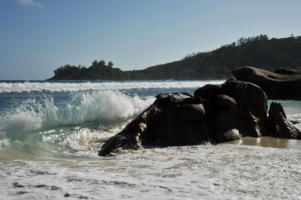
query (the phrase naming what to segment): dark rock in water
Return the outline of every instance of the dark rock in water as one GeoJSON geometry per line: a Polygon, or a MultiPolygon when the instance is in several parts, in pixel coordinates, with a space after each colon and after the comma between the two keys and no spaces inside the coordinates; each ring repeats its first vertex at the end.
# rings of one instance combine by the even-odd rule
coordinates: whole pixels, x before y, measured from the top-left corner
{"type": "MultiPolygon", "coordinates": [[[[265,126],[267,113],[267,98],[265,93],[257,86],[253,84],[235,80],[227,80],[224,84],[218,85],[207,85],[195,91],[194,95],[206,100],[205,109],[209,111],[206,116],[209,132],[213,134],[215,139],[220,142],[224,142],[224,134],[233,129],[237,129],[241,136],[247,136],[260,137],[267,134],[267,131],[265,126]]],[[[235,134],[233,137],[237,137],[235,134]]]]}
{"type": "Polygon", "coordinates": [[[270,106],[268,121],[268,126],[269,132],[273,134],[275,137],[280,138],[297,139],[301,139],[301,134],[300,130],[295,127],[292,122],[290,122],[287,118],[281,103],[278,103],[272,102],[270,106]]]}
{"type": "Polygon", "coordinates": [[[164,146],[188,145],[195,144],[204,140],[208,140],[208,135],[205,122],[205,110],[202,104],[202,99],[198,97],[194,97],[185,93],[176,93],[172,94],[161,94],[157,96],[157,100],[150,107],[145,110],[133,120],[118,134],[106,141],[98,155],[104,156],[116,149],[128,145],[127,141],[131,141],[131,143],[136,145],[138,148],[142,145],[166,147],[164,146]]]}
{"type": "Polygon", "coordinates": [[[242,138],[242,137],[238,130],[236,129],[233,129],[229,130],[221,135],[219,139],[221,143],[222,142],[226,142],[238,140],[242,138]]]}
{"type": "Polygon", "coordinates": [[[127,140],[127,137],[119,135],[116,135],[114,136],[105,142],[105,143],[102,147],[102,151],[99,152],[100,157],[101,156],[104,156],[110,153],[116,149],[120,147],[121,147],[126,144],[127,140]]]}
{"type": "Polygon", "coordinates": [[[257,137],[268,135],[267,128],[277,137],[292,138],[299,138],[301,135],[296,127],[287,119],[282,107],[272,104],[269,114],[269,123],[267,123],[267,97],[264,91],[258,86],[252,83],[239,81],[232,79],[220,85],[207,85],[196,90],[193,96],[186,93],[162,94],[156,96],[156,101],[128,124],[122,131],[105,142],[99,153],[100,156],[104,156],[121,147],[124,149],[141,149],[142,145],[147,146],[161,146],[159,147],[186,145],[191,145],[199,143],[205,140],[209,141],[224,142],[236,140],[246,136],[257,137]]]}
{"type": "Polygon", "coordinates": [[[297,100],[301,99],[301,93],[299,92],[301,89],[301,74],[296,74],[292,75],[286,74],[281,74],[270,72],[265,70],[259,69],[252,67],[241,67],[231,70],[236,79],[241,81],[250,82],[255,84],[261,87],[266,94],[269,99],[293,99],[297,100]]]}
{"type": "Polygon", "coordinates": [[[288,75],[301,74],[301,70],[292,69],[284,68],[280,68],[276,69],[272,72],[279,74],[286,74],[288,75]]]}

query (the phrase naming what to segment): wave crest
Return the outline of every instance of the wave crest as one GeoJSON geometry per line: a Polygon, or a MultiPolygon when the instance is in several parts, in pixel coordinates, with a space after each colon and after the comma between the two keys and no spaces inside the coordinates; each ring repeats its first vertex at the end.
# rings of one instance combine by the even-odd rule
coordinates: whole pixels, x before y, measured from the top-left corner
{"type": "Polygon", "coordinates": [[[116,90],[139,89],[162,88],[168,89],[169,88],[196,88],[201,87],[207,84],[221,84],[225,81],[218,80],[220,81],[101,81],[81,82],[77,81],[71,82],[73,81],[65,82],[22,82],[10,83],[0,82],[0,93],[32,93],[36,92],[40,93],[41,92],[45,93],[60,92],[73,92],[82,91],[105,90],[116,90]]]}
{"type": "Polygon", "coordinates": [[[0,134],[2,139],[12,139],[16,137],[21,137],[28,132],[37,130],[55,128],[60,126],[75,125],[81,124],[85,122],[93,121],[97,120],[101,123],[109,122],[113,123],[117,120],[124,120],[142,111],[153,102],[155,98],[142,99],[136,95],[132,97],[115,90],[105,90],[103,91],[97,91],[73,94],[71,97],[71,101],[64,107],[60,108],[55,105],[53,98],[44,98],[42,102],[31,99],[23,102],[19,107],[9,110],[2,116],[0,116],[0,134]]]}

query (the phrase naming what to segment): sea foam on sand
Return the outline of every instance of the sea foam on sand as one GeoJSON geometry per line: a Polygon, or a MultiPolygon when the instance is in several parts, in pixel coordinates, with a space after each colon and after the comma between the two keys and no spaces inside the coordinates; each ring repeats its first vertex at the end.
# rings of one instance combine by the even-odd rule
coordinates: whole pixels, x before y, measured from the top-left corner
{"type": "Polygon", "coordinates": [[[257,147],[258,146],[244,146],[224,144],[214,146],[208,145],[202,145],[179,147],[153,148],[136,151],[126,151],[114,157],[99,157],[95,154],[84,158],[71,158],[30,161],[22,160],[0,161],[0,199],[61,199],[65,197],[71,199],[200,199],[301,199],[300,183],[301,179],[301,150],[257,147]]]}

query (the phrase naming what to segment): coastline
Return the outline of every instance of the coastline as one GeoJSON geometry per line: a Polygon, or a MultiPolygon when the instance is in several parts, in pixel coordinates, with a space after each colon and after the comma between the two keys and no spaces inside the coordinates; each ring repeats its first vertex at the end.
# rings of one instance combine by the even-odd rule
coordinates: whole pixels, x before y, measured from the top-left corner
{"type": "Polygon", "coordinates": [[[299,162],[301,155],[299,150],[223,144],[215,146],[194,146],[159,148],[152,148],[139,151],[129,151],[114,157],[105,158],[93,157],[82,159],[55,159],[51,161],[43,161],[35,162],[18,160],[7,163],[2,163],[1,187],[2,198],[18,199],[22,193],[22,198],[36,198],[40,199],[70,197],[74,199],[117,199],[121,198],[130,199],[184,199],[190,199],[194,198],[205,199],[295,199],[300,197],[301,193],[297,186],[300,181],[301,168],[299,162]]]}
{"type": "MultiPolygon", "coordinates": [[[[118,152],[116,157],[101,157],[97,155],[101,141],[117,133],[134,117],[153,102],[153,96],[161,92],[194,91],[197,86],[195,81],[186,82],[166,81],[157,82],[153,81],[134,82],[124,90],[125,83],[111,82],[104,91],[98,90],[105,87],[98,82],[94,81],[86,85],[81,82],[76,83],[68,82],[60,84],[46,82],[42,86],[38,83],[31,83],[25,87],[27,83],[10,84],[6,89],[10,93],[2,93],[0,96],[3,103],[0,109],[0,123],[1,133],[16,137],[0,148],[0,199],[18,199],[22,198],[37,199],[60,199],[66,197],[73,199],[203,199],[298,199],[301,195],[298,189],[301,171],[300,165],[301,151],[290,147],[277,148],[227,144],[212,145],[197,145],[161,148],[147,148],[138,151],[128,150],[118,152]],[[98,91],[78,90],[92,84],[97,84],[98,91]]],[[[289,119],[300,116],[300,101],[281,101],[286,109],[289,119]]],[[[209,82],[199,81],[200,86],[209,82]]],[[[295,140],[289,140],[295,142],[300,142],[295,140]]]]}

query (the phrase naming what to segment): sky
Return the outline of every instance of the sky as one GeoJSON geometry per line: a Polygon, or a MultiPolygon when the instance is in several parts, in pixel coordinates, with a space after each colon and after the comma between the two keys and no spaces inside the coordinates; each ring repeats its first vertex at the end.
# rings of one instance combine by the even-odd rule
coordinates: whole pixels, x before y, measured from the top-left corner
{"type": "Polygon", "coordinates": [[[0,80],[44,80],[53,76],[53,71],[59,67],[67,64],[74,65],[90,66],[94,60],[112,61],[115,67],[124,71],[141,69],[182,59],[188,54],[214,50],[225,44],[229,44],[236,41],[242,37],[250,37],[265,34],[270,38],[281,38],[293,36],[301,36],[301,28],[300,24],[301,14],[300,10],[301,6],[301,0],[190,0],[42,0],[1,0],[0,5],[0,80]]]}

